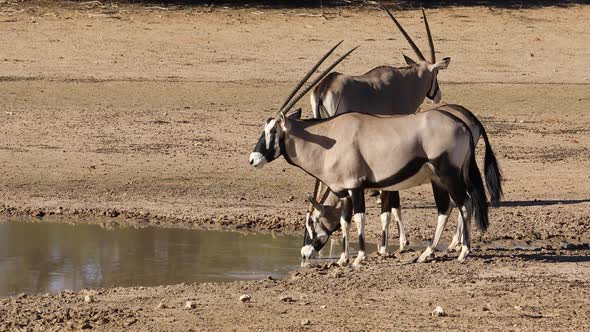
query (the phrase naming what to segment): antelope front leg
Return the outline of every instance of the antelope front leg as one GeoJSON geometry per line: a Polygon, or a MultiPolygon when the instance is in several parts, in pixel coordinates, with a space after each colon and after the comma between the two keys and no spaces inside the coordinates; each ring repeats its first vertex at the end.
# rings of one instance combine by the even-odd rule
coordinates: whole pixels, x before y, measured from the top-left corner
{"type": "Polygon", "coordinates": [[[365,236],[364,232],[365,224],[365,215],[364,194],[364,190],[360,188],[349,191],[352,201],[352,206],[354,215],[353,218],[356,224],[358,235],[359,248],[357,256],[355,260],[352,265],[353,268],[358,268],[361,262],[365,257],[365,236]]]}
{"type": "Polygon", "coordinates": [[[378,246],[378,253],[381,255],[385,255],[387,252],[387,247],[389,235],[389,226],[391,219],[391,210],[390,197],[392,193],[384,191],[382,191],[380,195],[381,207],[381,212],[380,219],[382,227],[382,235],[381,242],[378,246]]]}
{"type": "Polygon", "coordinates": [[[338,265],[343,266],[347,264],[349,259],[349,241],[350,223],[350,219],[347,220],[347,218],[341,217],[340,221],[341,225],[342,235],[343,233],[342,252],[340,258],[338,261],[338,265]]]}
{"type": "Polygon", "coordinates": [[[405,251],[407,245],[408,246],[409,245],[409,241],[407,239],[402,221],[401,216],[401,208],[393,208],[392,213],[396,221],[398,230],[399,238],[399,249],[400,253],[405,251]]]}
{"type": "Polygon", "coordinates": [[[409,241],[407,240],[406,236],[401,217],[401,204],[400,199],[399,192],[391,192],[391,202],[392,214],[396,221],[398,230],[400,247],[399,248],[400,253],[404,251],[407,245],[409,245],[409,241]]]}
{"type": "Polygon", "coordinates": [[[391,213],[389,212],[382,212],[380,216],[381,223],[382,227],[382,235],[381,242],[378,246],[378,253],[381,255],[386,255],[387,251],[387,246],[389,234],[389,226],[391,219],[391,213]]]}
{"type": "Polygon", "coordinates": [[[349,199],[345,199],[343,203],[343,208],[341,212],[341,216],[340,220],[341,228],[343,236],[342,251],[338,264],[342,266],[348,263],[349,257],[349,238],[350,226],[352,215],[352,207],[349,199]]]}
{"type": "Polygon", "coordinates": [[[365,250],[365,237],[364,233],[365,221],[365,213],[356,213],[353,218],[355,222],[357,229],[358,234],[359,250],[356,258],[352,265],[353,268],[358,268],[362,260],[366,257],[365,250]]]}
{"type": "Polygon", "coordinates": [[[337,239],[333,238],[330,239],[330,244],[329,257],[331,258],[333,255],[335,244],[336,246],[337,239]]]}

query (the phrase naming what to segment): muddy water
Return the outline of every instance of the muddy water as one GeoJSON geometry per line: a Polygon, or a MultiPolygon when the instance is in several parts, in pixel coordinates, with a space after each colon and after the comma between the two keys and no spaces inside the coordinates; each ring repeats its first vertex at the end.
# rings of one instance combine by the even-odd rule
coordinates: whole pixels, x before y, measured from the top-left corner
{"type": "Polygon", "coordinates": [[[96,225],[73,225],[62,223],[20,222],[0,223],[0,297],[25,292],[30,293],[51,292],[60,290],[120,286],[144,286],[190,282],[222,281],[246,279],[259,279],[269,276],[282,277],[290,270],[299,267],[299,252],[302,240],[298,237],[290,236],[255,235],[232,232],[205,231],[157,228],[130,228],[106,229],[96,225]]]}

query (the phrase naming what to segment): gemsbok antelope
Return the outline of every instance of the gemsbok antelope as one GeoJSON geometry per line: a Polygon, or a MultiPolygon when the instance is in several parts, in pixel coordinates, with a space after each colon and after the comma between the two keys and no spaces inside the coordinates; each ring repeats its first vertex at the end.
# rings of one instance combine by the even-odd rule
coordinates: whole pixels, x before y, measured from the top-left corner
{"type": "MultiPolygon", "coordinates": [[[[479,229],[485,231],[488,226],[487,198],[479,170],[475,160],[475,147],[470,130],[464,122],[445,110],[434,110],[412,115],[383,117],[362,113],[346,113],[324,120],[300,120],[301,109],[290,115],[286,115],[300,98],[353,50],[345,54],[318,76],[310,85],[294,96],[330,52],[315,65],[296,86],[280,108],[275,117],[267,120],[262,133],[249,158],[249,163],[254,167],[259,168],[282,155],[288,163],[300,168],[327,186],[339,199],[350,197],[352,215],[343,214],[340,219],[343,232],[343,251],[338,263],[343,264],[349,259],[349,236],[351,217],[355,220],[358,232],[359,248],[353,267],[358,267],[365,256],[365,212],[364,189],[380,189],[388,191],[398,191],[431,182],[440,218],[444,218],[452,199],[459,209],[464,231],[459,259],[464,259],[470,251],[469,224],[463,208],[466,202],[470,204],[469,211],[474,211],[479,229]]],[[[304,258],[312,256],[312,252],[301,252],[304,258]]]]}
{"type": "MultiPolygon", "coordinates": [[[[317,253],[326,243],[331,234],[340,228],[339,215],[351,213],[342,209],[350,209],[350,205],[343,202],[327,188],[322,188],[321,184],[316,183],[313,194],[308,197],[310,204],[306,217],[306,230],[302,252],[310,252],[317,253]]],[[[495,156],[492,149],[485,129],[475,115],[465,108],[459,105],[444,105],[433,110],[446,111],[457,117],[467,124],[471,131],[476,146],[481,135],[484,139],[485,147],[484,165],[489,171],[486,175],[486,183],[492,196],[500,197],[501,191],[501,177],[495,156]]],[[[385,254],[387,250],[387,244],[389,236],[389,225],[391,218],[391,212],[397,213],[398,228],[400,236],[400,248],[404,244],[405,238],[404,229],[399,215],[400,203],[399,192],[382,191],[380,195],[381,205],[381,217],[382,235],[378,250],[380,254],[385,254]]],[[[439,242],[452,207],[444,214],[447,218],[439,218],[432,242],[417,260],[417,262],[423,262],[433,253],[439,242]]],[[[462,221],[459,216],[456,232],[447,250],[451,251],[455,250],[463,236],[462,221]]],[[[464,213],[469,216],[472,212],[465,209],[464,213]]]]}
{"type": "MultiPolygon", "coordinates": [[[[333,72],[329,74],[312,90],[311,97],[312,112],[315,118],[328,118],[335,115],[352,111],[380,115],[398,115],[415,113],[426,97],[435,102],[440,102],[441,94],[437,79],[438,70],[448,67],[450,58],[445,58],[442,62],[436,63],[435,51],[431,33],[424,9],[422,13],[430,49],[430,62],[426,60],[417,46],[391,12],[380,3],[412,48],[420,60],[416,62],[404,55],[408,66],[399,68],[387,66],[377,67],[360,76],[354,76],[333,72]]],[[[396,220],[399,235],[400,251],[409,243],[406,238],[401,216],[399,193],[387,194],[387,201],[382,203],[381,225],[389,225],[392,215],[396,220]],[[389,211],[384,204],[391,207],[389,211]]],[[[491,205],[496,207],[502,195],[501,176],[494,157],[493,161],[487,158],[484,165],[491,205]]],[[[304,237],[304,245],[309,243],[314,232],[310,225],[310,212],[313,207],[310,205],[306,218],[306,225],[304,237]]],[[[379,252],[383,255],[387,249],[383,246],[379,246],[379,252]]],[[[476,125],[472,121],[468,123],[472,130],[476,130],[476,125]]],[[[386,244],[388,230],[384,230],[384,240],[386,244]]],[[[459,226],[453,240],[457,239],[460,231],[459,226]]],[[[316,181],[314,193],[321,185],[316,181]]],[[[476,143],[480,135],[474,135],[476,143]]]]}
{"type": "Polygon", "coordinates": [[[422,53],[401,25],[389,10],[381,4],[382,8],[386,11],[412,48],[419,60],[415,61],[404,54],[408,66],[403,67],[379,66],[361,75],[355,76],[334,72],[327,75],[312,91],[310,97],[314,118],[327,118],[342,113],[352,111],[381,115],[402,114],[413,114],[423,102],[426,97],[435,103],[439,102],[442,96],[437,79],[438,71],[447,68],[450,62],[450,58],[444,58],[441,62],[436,62],[435,50],[431,34],[424,10],[422,12],[430,49],[430,61],[426,60],[422,53]]]}

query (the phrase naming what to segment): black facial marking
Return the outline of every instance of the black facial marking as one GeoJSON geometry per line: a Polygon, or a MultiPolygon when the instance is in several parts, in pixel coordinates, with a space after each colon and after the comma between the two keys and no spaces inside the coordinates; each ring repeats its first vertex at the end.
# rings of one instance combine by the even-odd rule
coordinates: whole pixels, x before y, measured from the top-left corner
{"type": "Polygon", "coordinates": [[[276,129],[274,126],[270,131],[270,140],[267,149],[266,135],[264,129],[254,149],[254,152],[259,152],[264,156],[267,161],[272,161],[276,153],[275,145],[276,135],[276,129]]]}
{"type": "Polygon", "coordinates": [[[435,98],[439,90],[439,86],[438,82],[435,77],[433,84],[427,93],[427,97],[432,100],[435,98]]]}
{"type": "Polygon", "coordinates": [[[327,241],[322,241],[318,238],[314,238],[311,243],[312,247],[314,248],[314,250],[319,252],[323,247],[327,241]]]}
{"type": "Polygon", "coordinates": [[[311,243],[311,238],[309,237],[309,233],[306,227],[304,230],[304,235],[303,246],[305,246],[311,243]]]}
{"type": "Polygon", "coordinates": [[[317,234],[314,225],[313,221],[310,216],[310,218],[308,220],[308,225],[310,230],[311,228],[311,235],[314,240],[317,236],[317,234]]]}

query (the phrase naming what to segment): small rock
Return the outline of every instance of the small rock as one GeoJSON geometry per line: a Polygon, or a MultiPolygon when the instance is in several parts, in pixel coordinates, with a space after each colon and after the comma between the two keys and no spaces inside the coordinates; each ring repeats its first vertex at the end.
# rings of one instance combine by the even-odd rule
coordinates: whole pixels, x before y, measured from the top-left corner
{"type": "Polygon", "coordinates": [[[166,304],[165,304],[162,302],[160,302],[156,307],[156,309],[165,309],[167,308],[166,304]]]}
{"type": "Polygon", "coordinates": [[[517,305],[513,307],[515,308],[513,309],[521,311],[523,308],[521,306],[517,305]]]}
{"type": "Polygon", "coordinates": [[[311,323],[312,322],[308,319],[305,319],[301,321],[301,325],[304,326],[310,325],[311,323]]]}
{"type": "Polygon", "coordinates": [[[120,214],[120,212],[116,210],[107,210],[105,213],[106,216],[114,218],[115,217],[119,216],[120,214]]]}
{"type": "Polygon", "coordinates": [[[338,269],[339,270],[335,270],[331,273],[328,275],[332,278],[340,278],[344,277],[344,272],[342,272],[342,271],[338,269]]]}
{"type": "Polygon", "coordinates": [[[45,212],[41,210],[36,210],[38,211],[34,211],[33,214],[34,217],[38,217],[40,218],[45,216],[45,212]]]}
{"type": "Polygon", "coordinates": [[[279,300],[282,302],[286,302],[291,303],[296,301],[290,296],[288,296],[282,295],[284,296],[280,296],[279,300]]]}
{"type": "Polygon", "coordinates": [[[197,307],[195,306],[197,306],[195,302],[191,301],[186,301],[184,308],[187,309],[193,309],[197,307]]]}
{"type": "Polygon", "coordinates": [[[328,307],[325,305],[321,305],[320,307],[321,309],[325,309],[328,307]]]}
{"type": "Polygon", "coordinates": [[[18,299],[23,299],[27,297],[27,294],[23,292],[23,293],[18,294],[16,297],[18,299]]]}
{"type": "Polygon", "coordinates": [[[438,306],[433,310],[432,315],[433,316],[438,317],[442,317],[447,316],[447,315],[443,308],[439,306],[438,306]]]}
{"type": "Polygon", "coordinates": [[[85,295],[84,298],[84,302],[86,303],[90,303],[94,302],[94,300],[92,296],[90,295],[85,295]]]}
{"type": "Polygon", "coordinates": [[[81,329],[91,329],[93,328],[91,324],[87,321],[81,326],[81,329]]]}
{"type": "Polygon", "coordinates": [[[251,298],[251,296],[246,294],[244,294],[240,296],[239,300],[242,302],[250,302],[251,298]]]}

